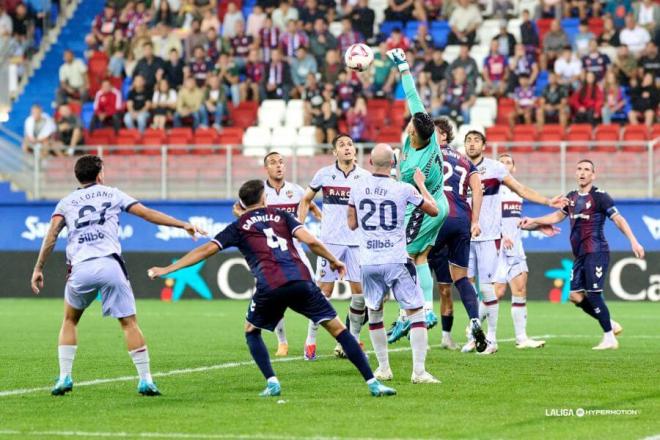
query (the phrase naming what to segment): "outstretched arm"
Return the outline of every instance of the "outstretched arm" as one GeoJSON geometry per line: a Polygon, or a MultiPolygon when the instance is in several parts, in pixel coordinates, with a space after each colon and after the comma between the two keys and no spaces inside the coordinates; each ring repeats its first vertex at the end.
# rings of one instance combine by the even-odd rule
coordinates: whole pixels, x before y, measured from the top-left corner
{"type": "Polygon", "coordinates": [[[638,258],[643,259],[645,253],[644,249],[637,240],[628,223],[624,217],[620,214],[615,214],[612,220],[620,231],[627,237],[630,242],[634,255],[638,258]]]}
{"type": "Polygon", "coordinates": [[[503,184],[524,199],[547,206],[559,209],[563,208],[568,203],[568,199],[562,196],[557,196],[551,199],[541,195],[536,191],[522,184],[509,174],[503,180],[503,184]]]}
{"type": "Polygon", "coordinates": [[[142,218],[147,221],[158,225],[169,226],[183,229],[194,238],[196,233],[203,235],[207,235],[207,232],[187,222],[184,222],[159,211],[152,209],[146,207],[140,203],[137,203],[129,207],[128,212],[142,218]]]}
{"type": "Polygon", "coordinates": [[[528,230],[534,230],[540,227],[549,225],[553,225],[558,223],[564,220],[566,216],[562,211],[558,210],[554,212],[545,216],[536,218],[532,218],[526,217],[521,220],[520,225],[521,229],[528,230]]]}
{"type": "Polygon", "coordinates": [[[407,62],[405,52],[401,48],[396,48],[387,52],[387,55],[396,66],[401,73],[402,83],[408,105],[411,115],[420,112],[426,112],[420,97],[416,89],[414,79],[410,71],[410,67],[407,62]]]}
{"type": "Polygon", "coordinates": [[[147,273],[150,279],[154,279],[158,277],[171,273],[183,268],[188,267],[208,258],[221,250],[216,242],[211,241],[194,249],[172,264],[166,267],[152,267],[147,273]]]}
{"type": "Polygon", "coordinates": [[[298,219],[300,223],[304,224],[310,208],[310,204],[311,204],[316,194],[316,192],[310,188],[307,188],[300,202],[298,209],[298,219]]]}
{"type": "Polygon", "coordinates": [[[43,240],[37,261],[35,265],[31,279],[31,286],[34,293],[38,295],[44,284],[43,273],[43,269],[56,244],[57,238],[59,234],[66,224],[64,218],[60,215],[56,215],[52,217],[50,225],[46,235],[43,240]]]}

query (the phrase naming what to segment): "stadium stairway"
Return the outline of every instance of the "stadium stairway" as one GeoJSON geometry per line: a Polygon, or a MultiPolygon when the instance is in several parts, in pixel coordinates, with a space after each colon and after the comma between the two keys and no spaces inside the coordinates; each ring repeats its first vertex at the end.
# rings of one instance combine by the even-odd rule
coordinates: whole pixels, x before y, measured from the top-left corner
{"type": "Polygon", "coordinates": [[[76,57],[82,58],[85,48],[84,36],[90,31],[93,19],[103,8],[104,0],[81,0],[73,15],[63,27],[57,40],[49,49],[42,62],[40,67],[36,70],[26,86],[23,92],[14,103],[11,110],[9,120],[4,126],[17,134],[22,135],[24,121],[29,114],[31,105],[40,104],[46,113],[53,117],[54,111],[52,104],[55,99],[55,94],[59,84],[58,72],[62,62],[64,50],[68,48],[73,50],[76,57]]]}

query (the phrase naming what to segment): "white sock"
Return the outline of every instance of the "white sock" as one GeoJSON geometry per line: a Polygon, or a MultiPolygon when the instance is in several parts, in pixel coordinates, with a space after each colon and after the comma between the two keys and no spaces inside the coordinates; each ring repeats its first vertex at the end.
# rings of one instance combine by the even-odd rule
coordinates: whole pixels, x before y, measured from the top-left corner
{"type": "Polygon", "coordinates": [[[528,339],[526,332],[527,316],[526,297],[512,296],[511,309],[511,314],[514,326],[515,337],[517,342],[522,342],[528,339]]]}
{"type": "Polygon", "coordinates": [[[452,337],[451,336],[451,333],[446,331],[442,331],[442,337],[443,339],[448,338],[452,337]]]}
{"type": "Polygon", "coordinates": [[[433,311],[434,309],[434,305],[432,300],[430,301],[425,301],[424,310],[429,311],[433,311]]]}
{"type": "Polygon", "coordinates": [[[369,333],[373,348],[377,358],[381,370],[386,370],[390,368],[389,361],[386,330],[385,331],[383,320],[383,311],[382,309],[378,311],[369,310],[369,333]]]}
{"type": "Polygon", "coordinates": [[[71,376],[73,362],[74,360],[77,348],[77,345],[58,345],[58,355],[60,371],[60,379],[63,379],[67,376],[71,376]]]}
{"type": "Polygon", "coordinates": [[[364,321],[365,305],[364,294],[352,294],[351,299],[349,310],[349,319],[350,333],[359,341],[359,335],[364,321]]]}
{"type": "Polygon", "coordinates": [[[486,318],[488,313],[487,310],[487,309],[483,301],[479,301],[478,308],[479,319],[483,324],[483,322],[486,318]]]}
{"type": "Polygon", "coordinates": [[[412,349],[413,367],[413,372],[416,374],[422,374],[425,370],[425,361],[428,348],[428,333],[425,322],[425,314],[423,310],[408,317],[411,322],[410,335],[410,344],[412,349]]]}
{"type": "Polygon", "coordinates": [[[277,377],[275,376],[273,376],[267,379],[268,384],[269,383],[275,383],[279,384],[279,381],[277,377]]]}
{"type": "Polygon", "coordinates": [[[616,339],[612,330],[608,332],[604,332],[604,340],[608,342],[612,342],[616,340],[616,339]]]}
{"type": "Polygon", "coordinates": [[[277,336],[279,345],[280,344],[287,344],[287,341],[285,329],[285,322],[283,317],[279,322],[275,328],[275,332],[277,336]]]}
{"type": "Polygon", "coordinates": [[[487,316],[486,316],[488,324],[487,336],[487,340],[492,343],[496,343],[496,336],[499,308],[499,304],[492,284],[481,284],[480,289],[482,293],[484,306],[486,310],[487,316]]]}
{"type": "Polygon", "coordinates": [[[315,324],[310,319],[308,326],[308,331],[307,338],[305,344],[308,345],[312,345],[316,344],[316,339],[317,333],[319,326],[315,324]]]}
{"type": "Polygon", "coordinates": [[[141,380],[148,382],[152,382],[152,377],[150,371],[150,363],[148,351],[147,347],[144,346],[137,349],[128,352],[137,370],[139,376],[141,380]]]}

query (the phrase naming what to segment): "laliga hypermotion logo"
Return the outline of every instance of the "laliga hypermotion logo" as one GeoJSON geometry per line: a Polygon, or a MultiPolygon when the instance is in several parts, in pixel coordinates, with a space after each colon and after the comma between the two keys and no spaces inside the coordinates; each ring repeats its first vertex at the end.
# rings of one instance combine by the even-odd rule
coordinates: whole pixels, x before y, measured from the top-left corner
{"type": "MultiPolygon", "coordinates": [[[[184,268],[178,270],[165,276],[159,277],[164,279],[164,286],[161,291],[161,301],[174,302],[180,300],[185,291],[188,286],[203,299],[212,300],[212,294],[206,283],[200,273],[201,268],[205,265],[206,261],[202,261],[194,265],[184,268]]],[[[173,264],[178,259],[173,259],[173,264]]]]}
{"type": "Polygon", "coordinates": [[[565,303],[569,300],[570,290],[570,282],[572,277],[573,261],[568,259],[561,259],[561,268],[557,268],[551,269],[545,272],[545,277],[553,280],[553,287],[548,294],[548,299],[554,303],[565,303]]]}

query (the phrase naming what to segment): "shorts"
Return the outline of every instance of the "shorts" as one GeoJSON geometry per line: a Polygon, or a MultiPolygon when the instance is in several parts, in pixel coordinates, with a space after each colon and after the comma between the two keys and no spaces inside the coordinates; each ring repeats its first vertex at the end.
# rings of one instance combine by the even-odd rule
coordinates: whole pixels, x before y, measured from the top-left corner
{"type": "Polygon", "coordinates": [[[78,310],[85,310],[101,293],[101,300],[103,316],[110,316],[116,318],[122,318],[136,314],[135,300],[123,261],[119,255],[91,259],[79,263],[73,266],[65,287],[65,300],[69,305],[78,310]]]}
{"type": "MultiPolygon", "coordinates": [[[[360,282],[359,250],[359,246],[351,246],[332,244],[325,244],[329,251],[334,255],[342,262],[346,265],[346,272],[345,281],[360,282]]],[[[339,276],[337,272],[332,270],[327,260],[319,256],[317,262],[317,281],[322,282],[333,282],[338,280],[339,276]]]]}
{"type": "Polygon", "coordinates": [[[590,292],[602,292],[604,287],[605,278],[609,265],[609,252],[598,252],[584,255],[577,257],[574,261],[573,267],[571,275],[570,288],[571,292],[583,291],[590,292]]]}
{"type": "Polygon", "coordinates": [[[505,252],[501,252],[499,258],[498,265],[494,281],[495,283],[506,284],[520,275],[528,272],[528,267],[526,262],[526,258],[519,256],[508,256],[505,252]]]}
{"type": "Polygon", "coordinates": [[[258,328],[273,331],[288,308],[304,316],[316,324],[333,319],[338,315],[328,300],[317,286],[311,281],[292,281],[276,289],[266,292],[256,291],[248,307],[246,319],[249,323],[258,328]]]}
{"type": "Polygon", "coordinates": [[[494,283],[496,272],[497,272],[499,256],[499,244],[500,240],[472,241],[470,247],[468,270],[468,277],[471,278],[478,276],[478,282],[481,284],[490,284],[494,283]]]}
{"type": "Polygon", "coordinates": [[[439,213],[435,218],[424,213],[421,208],[408,205],[405,218],[407,251],[410,255],[415,255],[421,253],[429,247],[432,247],[435,243],[439,232],[448,214],[449,208],[447,200],[443,193],[436,201],[439,209],[439,213]]]}
{"type": "Polygon", "coordinates": [[[437,282],[441,284],[450,284],[453,282],[449,270],[449,264],[468,269],[469,264],[470,246],[471,240],[470,223],[461,219],[453,217],[447,219],[440,230],[435,244],[428,257],[429,266],[436,276],[437,282]]]}
{"type": "Polygon", "coordinates": [[[380,310],[382,306],[384,299],[390,289],[392,289],[393,296],[400,306],[400,308],[406,310],[422,308],[424,305],[424,297],[418,280],[414,263],[410,260],[405,263],[392,263],[376,265],[370,265],[362,266],[362,284],[366,306],[370,309],[375,310],[380,310]]]}

